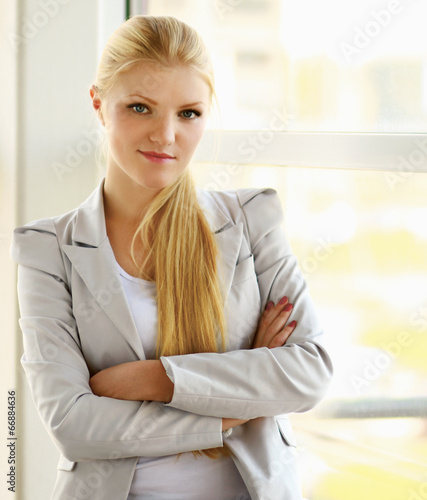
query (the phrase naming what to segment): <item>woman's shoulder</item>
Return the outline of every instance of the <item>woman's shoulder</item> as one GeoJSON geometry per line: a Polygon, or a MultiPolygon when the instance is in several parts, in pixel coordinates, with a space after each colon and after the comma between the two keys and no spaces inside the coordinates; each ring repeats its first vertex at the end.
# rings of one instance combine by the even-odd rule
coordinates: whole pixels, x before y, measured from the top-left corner
{"type": "Polygon", "coordinates": [[[59,240],[64,238],[64,229],[70,226],[69,222],[75,217],[75,210],[59,216],[39,219],[35,220],[14,229],[10,251],[11,257],[13,261],[19,264],[30,267],[41,268],[45,265],[47,270],[56,267],[61,268],[62,258],[59,251],[60,245],[59,240]]]}
{"type": "Polygon", "coordinates": [[[216,202],[228,208],[232,209],[235,207],[241,208],[250,203],[263,203],[264,201],[268,201],[277,196],[277,192],[273,188],[267,187],[261,188],[243,188],[231,190],[210,190],[198,189],[198,197],[211,198],[216,202]]]}
{"type": "Polygon", "coordinates": [[[47,235],[56,236],[61,242],[66,243],[70,240],[77,224],[85,225],[87,230],[95,231],[97,226],[103,226],[103,217],[102,182],[80,205],[59,215],[37,219],[15,228],[14,235],[25,235],[29,238],[35,238],[39,235],[47,235]]]}
{"type": "Polygon", "coordinates": [[[231,216],[234,220],[239,219],[243,214],[246,218],[255,219],[263,218],[264,222],[268,219],[282,219],[283,216],[281,204],[276,190],[269,187],[261,188],[244,188],[232,190],[217,191],[213,190],[199,190],[200,196],[205,199],[211,199],[217,206],[221,210],[231,216]]]}
{"type": "Polygon", "coordinates": [[[277,192],[271,188],[261,188],[255,189],[248,188],[223,191],[204,191],[201,193],[205,201],[205,206],[209,207],[218,213],[223,217],[222,224],[216,227],[223,227],[227,220],[235,225],[239,224],[243,224],[244,230],[248,237],[254,244],[263,239],[268,234],[283,224],[284,217],[280,201],[277,192]],[[206,199],[210,201],[207,204],[206,199]]]}
{"type": "Polygon", "coordinates": [[[89,234],[92,239],[103,239],[104,228],[103,219],[103,208],[100,199],[99,187],[86,200],[77,207],[62,214],[56,216],[37,219],[15,228],[13,233],[11,249],[11,258],[18,263],[27,263],[35,259],[47,260],[58,254],[58,249],[64,245],[72,244],[76,237],[77,227],[81,233],[89,234]]]}
{"type": "Polygon", "coordinates": [[[36,239],[45,236],[54,236],[52,237],[64,236],[68,229],[72,227],[77,215],[78,207],[63,214],[51,217],[37,219],[15,228],[13,234],[13,241],[20,238],[21,236],[27,239],[36,239]]]}

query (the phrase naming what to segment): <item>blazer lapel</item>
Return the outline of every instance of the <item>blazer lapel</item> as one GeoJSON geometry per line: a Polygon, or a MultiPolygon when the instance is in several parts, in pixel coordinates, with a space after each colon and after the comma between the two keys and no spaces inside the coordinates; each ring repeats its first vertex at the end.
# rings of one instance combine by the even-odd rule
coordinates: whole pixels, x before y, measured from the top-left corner
{"type": "Polygon", "coordinates": [[[128,342],[140,359],[145,359],[143,347],[130,310],[127,301],[120,279],[114,254],[107,236],[105,222],[103,199],[103,190],[104,180],[92,194],[77,210],[77,216],[72,236],[73,245],[63,245],[63,250],[88,289],[104,312],[108,315],[118,330],[128,342]]]}
{"type": "Polygon", "coordinates": [[[118,330],[134,350],[139,359],[145,359],[144,350],[123,290],[114,255],[109,240],[105,239],[99,247],[88,247],[65,245],[63,249],[73,266],[84,282],[86,286],[104,312],[108,315],[118,330]]]}

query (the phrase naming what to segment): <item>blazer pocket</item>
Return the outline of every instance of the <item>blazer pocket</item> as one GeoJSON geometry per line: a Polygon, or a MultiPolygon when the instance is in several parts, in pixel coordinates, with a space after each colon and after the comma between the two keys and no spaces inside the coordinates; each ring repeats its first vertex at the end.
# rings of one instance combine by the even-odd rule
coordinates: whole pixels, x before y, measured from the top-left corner
{"type": "Polygon", "coordinates": [[[279,416],[281,417],[276,417],[276,421],[281,435],[283,439],[288,446],[296,447],[297,443],[295,437],[291,424],[287,416],[279,416]]]}
{"type": "Polygon", "coordinates": [[[59,470],[67,471],[71,471],[75,468],[76,462],[71,461],[67,459],[63,456],[61,454],[57,468],[59,470]]]}
{"type": "Polygon", "coordinates": [[[254,258],[252,254],[250,256],[241,261],[236,265],[232,283],[232,287],[247,280],[251,278],[256,275],[255,271],[254,262],[254,258]]]}

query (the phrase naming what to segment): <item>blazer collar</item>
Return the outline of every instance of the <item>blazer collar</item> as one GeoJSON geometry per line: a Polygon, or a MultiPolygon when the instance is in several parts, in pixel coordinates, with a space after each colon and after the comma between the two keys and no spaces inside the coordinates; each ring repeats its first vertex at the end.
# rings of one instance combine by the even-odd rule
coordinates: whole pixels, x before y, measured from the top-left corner
{"type": "MultiPolygon", "coordinates": [[[[81,244],[95,247],[99,247],[107,238],[104,209],[103,193],[105,178],[103,178],[99,185],[85,201],[78,207],[76,221],[73,233],[73,241],[81,244]]],[[[204,212],[212,232],[217,233],[221,231],[224,227],[231,223],[230,218],[222,211],[209,192],[197,188],[196,191],[199,204],[204,212]]]]}

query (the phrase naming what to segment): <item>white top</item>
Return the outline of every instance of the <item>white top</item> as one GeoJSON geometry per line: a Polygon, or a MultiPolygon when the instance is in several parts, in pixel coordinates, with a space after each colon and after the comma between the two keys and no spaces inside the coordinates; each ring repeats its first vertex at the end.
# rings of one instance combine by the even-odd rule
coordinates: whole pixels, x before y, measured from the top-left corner
{"type": "MultiPolygon", "coordinates": [[[[181,456],[175,455],[160,457],[140,457],[137,464],[129,495],[127,500],[201,500],[250,500],[250,495],[231,457],[222,457],[214,460],[203,455],[197,458],[190,452],[184,452],[181,456]]],[[[144,280],[131,276],[118,266],[126,297],[147,359],[155,359],[155,353],[157,334],[157,289],[155,283],[144,280]]]]}

